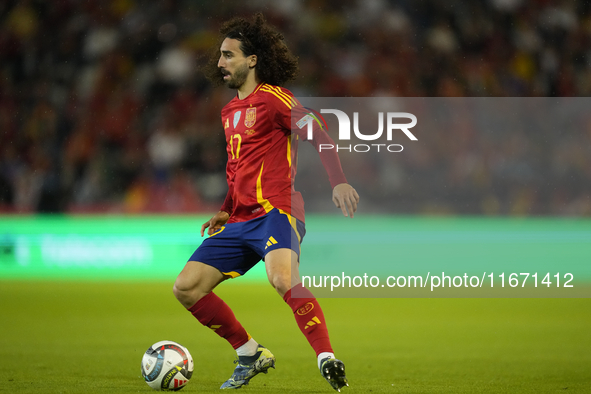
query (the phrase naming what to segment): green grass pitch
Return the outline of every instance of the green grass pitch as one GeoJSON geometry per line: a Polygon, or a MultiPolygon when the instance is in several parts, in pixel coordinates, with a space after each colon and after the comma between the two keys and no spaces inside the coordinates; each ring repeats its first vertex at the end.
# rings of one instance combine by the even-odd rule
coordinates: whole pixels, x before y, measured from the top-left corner
{"type": "MultiPolygon", "coordinates": [[[[343,389],[343,393],[591,393],[591,299],[321,299],[336,355],[345,361],[351,387],[343,389]]],[[[234,352],[228,344],[198,322],[176,302],[171,291],[172,283],[148,282],[0,281],[0,392],[15,393],[148,393],[153,391],[141,379],[140,361],[145,350],[156,341],[167,339],[177,341],[189,349],[195,361],[195,374],[183,392],[217,393],[219,385],[229,377],[234,367],[234,352]]],[[[273,351],[277,358],[277,370],[255,377],[242,393],[333,393],[315,367],[315,356],[296,326],[290,310],[269,285],[243,283],[238,279],[219,286],[217,293],[224,298],[253,337],[273,351]]]]}

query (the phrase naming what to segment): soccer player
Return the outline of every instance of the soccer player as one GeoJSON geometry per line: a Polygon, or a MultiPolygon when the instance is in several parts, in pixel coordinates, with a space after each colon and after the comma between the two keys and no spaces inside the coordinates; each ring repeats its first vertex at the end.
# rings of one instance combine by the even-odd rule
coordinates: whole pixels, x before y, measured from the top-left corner
{"type": "MultiPolygon", "coordinates": [[[[298,141],[307,137],[307,126],[291,134],[291,119],[306,119],[306,112],[289,91],[278,86],[293,78],[298,71],[297,61],[284,43],[283,36],[267,23],[260,13],[251,21],[237,17],[221,25],[220,52],[209,65],[208,78],[237,91],[237,96],[222,109],[221,118],[225,133],[228,157],[227,170],[228,194],[219,212],[201,226],[201,236],[207,230],[208,236],[192,255],[174,284],[174,294],[199,322],[227,340],[237,352],[238,364],[230,378],[222,384],[221,389],[236,389],[248,384],[251,378],[275,366],[275,356],[251,337],[235,317],[229,306],[212,291],[222,281],[244,274],[262,259],[271,285],[292,309],[298,326],[317,355],[317,364],[323,377],[338,391],[348,385],[343,362],[334,356],[321,306],[311,292],[302,286],[298,269],[301,238],[305,235],[303,201],[300,193],[294,191],[298,141]]],[[[333,188],[333,201],[345,216],[353,217],[359,200],[358,194],[346,181],[337,154],[332,150],[325,150],[320,156],[333,188]]],[[[316,122],[310,142],[315,145],[334,142],[316,122]]]]}

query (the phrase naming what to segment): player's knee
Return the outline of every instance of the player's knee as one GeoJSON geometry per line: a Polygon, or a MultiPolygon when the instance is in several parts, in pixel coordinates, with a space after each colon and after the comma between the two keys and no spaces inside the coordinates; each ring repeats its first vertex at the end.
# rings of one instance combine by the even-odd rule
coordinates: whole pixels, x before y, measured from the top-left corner
{"type": "Polygon", "coordinates": [[[291,287],[291,281],[289,277],[282,276],[280,275],[275,275],[277,276],[270,277],[269,280],[271,284],[275,289],[280,296],[283,297],[287,291],[289,291],[291,287]]]}
{"type": "Polygon", "coordinates": [[[173,286],[173,293],[176,299],[184,305],[184,301],[187,297],[187,290],[182,288],[178,283],[177,281],[173,286]]]}
{"type": "Polygon", "coordinates": [[[204,297],[208,293],[200,292],[197,288],[189,289],[179,287],[175,284],[173,287],[173,293],[176,298],[184,307],[188,309],[197,303],[200,299],[204,297]]]}
{"type": "Polygon", "coordinates": [[[185,290],[184,290],[179,286],[178,281],[176,281],[173,286],[173,293],[176,298],[180,301],[181,298],[183,297],[185,290]]]}
{"type": "Polygon", "coordinates": [[[191,264],[187,266],[183,270],[178,276],[173,286],[173,293],[180,303],[187,308],[190,308],[202,298],[211,292],[219,283],[225,279],[219,271],[200,265],[191,264]]]}
{"type": "Polygon", "coordinates": [[[196,284],[189,281],[181,274],[177,278],[173,286],[173,293],[177,300],[187,308],[189,308],[197,302],[201,298],[196,290],[196,284]]]}

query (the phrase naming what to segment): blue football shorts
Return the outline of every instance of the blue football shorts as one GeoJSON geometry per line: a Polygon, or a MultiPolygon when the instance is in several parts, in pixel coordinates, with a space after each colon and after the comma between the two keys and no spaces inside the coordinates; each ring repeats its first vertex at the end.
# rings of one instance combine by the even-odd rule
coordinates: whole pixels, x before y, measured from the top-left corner
{"type": "Polygon", "coordinates": [[[219,230],[203,241],[190,258],[189,261],[198,261],[216,268],[225,275],[233,277],[243,275],[260,261],[264,259],[265,255],[271,251],[282,248],[294,250],[300,256],[300,244],[305,234],[305,227],[304,223],[281,210],[275,208],[263,216],[244,222],[230,223],[225,225],[219,230]]]}

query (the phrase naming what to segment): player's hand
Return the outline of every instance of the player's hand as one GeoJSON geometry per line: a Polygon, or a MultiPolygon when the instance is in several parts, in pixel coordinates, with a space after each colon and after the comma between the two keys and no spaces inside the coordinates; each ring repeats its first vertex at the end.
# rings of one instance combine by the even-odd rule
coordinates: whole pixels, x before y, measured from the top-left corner
{"type": "Polygon", "coordinates": [[[209,220],[202,225],[201,230],[201,236],[203,237],[206,229],[208,229],[207,234],[211,235],[220,229],[229,219],[229,214],[224,211],[220,211],[209,220]]]}
{"type": "Polygon", "coordinates": [[[336,207],[341,208],[342,212],[345,217],[350,216],[352,219],[357,209],[357,205],[359,202],[359,196],[355,189],[350,185],[346,183],[342,183],[334,187],[332,200],[336,206],[336,207]]]}

